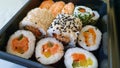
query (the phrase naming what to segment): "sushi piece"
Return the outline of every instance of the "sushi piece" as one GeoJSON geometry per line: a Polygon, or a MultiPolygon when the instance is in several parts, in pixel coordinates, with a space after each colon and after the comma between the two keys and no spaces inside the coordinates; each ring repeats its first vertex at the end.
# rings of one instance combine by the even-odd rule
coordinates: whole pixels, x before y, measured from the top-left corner
{"type": "Polygon", "coordinates": [[[76,42],[77,42],[77,38],[82,27],[82,23],[81,23],[80,19],[77,18],[71,15],[65,14],[60,14],[55,18],[57,19],[54,19],[51,25],[47,31],[49,36],[50,36],[54,37],[62,42],[70,45],[75,46],[76,42]]]}
{"type": "Polygon", "coordinates": [[[37,61],[38,61],[43,64],[48,65],[53,64],[59,61],[62,57],[64,53],[63,49],[64,51],[64,48],[61,42],[58,41],[54,38],[52,38],[48,37],[50,38],[45,38],[41,40],[38,42],[36,47],[35,54],[37,61]]]}
{"type": "Polygon", "coordinates": [[[19,30],[17,31],[10,37],[8,42],[7,45],[6,51],[11,54],[19,56],[23,58],[29,59],[32,55],[34,51],[35,43],[36,40],[35,37],[32,32],[24,30],[19,30]]]}
{"type": "Polygon", "coordinates": [[[58,14],[60,14],[62,10],[65,5],[66,4],[62,1],[57,1],[59,2],[56,2],[50,7],[49,12],[50,10],[55,18],[58,14]]]}
{"type": "Polygon", "coordinates": [[[80,20],[81,18],[81,20],[83,24],[83,25],[87,25],[91,22],[88,21],[92,18],[93,12],[91,8],[84,6],[77,6],[76,8],[75,6],[74,15],[74,16],[78,17],[80,20]]]}
{"type": "Polygon", "coordinates": [[[93,51],[98,49],[100,44],[101,38],[102,33],[101,33],[99,29],[93,26],[89,25],[86,26],[81,29],[81,32],[78,38],[78,44],[85,49],[89,51],[93,51]]]}
{"type": "Polygon", "coordinates": [[[38,39],[43,36],[46,35],[46,32],[48,28],[52,22],[54,18],[53,17],[51,12],[50,12],[46,9],[35,8],[33,9],[29,12],[28,13],[26,17],[21,21],[19,25],[20,27],[20,29],[25,29],[30,31],[34,33],[34,34],[38,39]]]}
{"type": "Polygon", "coordinates": [[[72,16],[74,9],[74,4],[71,2],[70,2],[64,6],[62,10],[62,13],[69,14],[71,14],[72,16]]]}
{"type": "Polygon", "coordinates": [[[42,9],[43,8],[49,9],[54,3],[54,1],[50,0],[46,0],[48,1],[43,1],[39,7],[40,8],[42,9]]]}
{"type": "Polygon", "coordinates": [[[67,68],[98,68],[98,62],[95,56],[91,53],[83,49],[79,48],[75,47],[77,48],[71,48],[66,51],[64,58],[64,63],[66,67],[67,68]]]}
{"type": "Polygon", "coordinates": [[[91,19],[89,20],[90,24],[94,24],[92,25],[96,24],[96,23],[100,16],[98,12],[94,10],[93,9],[93,14],[91,19]]]}
{"type": "Polygon", "coordinates": [[[93,15],[92,20],[96,20],[95,21],[99,19],[100,16],[98,12],[94,10],[93,11],[93,15]]]}

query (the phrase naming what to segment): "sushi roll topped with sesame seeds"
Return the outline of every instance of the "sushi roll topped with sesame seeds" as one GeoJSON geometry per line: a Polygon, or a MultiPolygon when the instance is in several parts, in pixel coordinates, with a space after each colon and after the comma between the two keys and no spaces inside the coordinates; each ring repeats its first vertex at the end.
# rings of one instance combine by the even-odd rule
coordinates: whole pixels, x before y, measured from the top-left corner
{"type": "Polygon", "coordinates": [[[82,23],[81,23],[80,19],[77,18],[71,15],[65,14],[59,14],[56,18],[56,20],[55,18],[51,25],[47,31],[49,35],[54,37],[59,40],[65,43],[68,43],[70,45],[75,45],[75,44],[77,40],[77,38],[82,27],[82,23]]]}

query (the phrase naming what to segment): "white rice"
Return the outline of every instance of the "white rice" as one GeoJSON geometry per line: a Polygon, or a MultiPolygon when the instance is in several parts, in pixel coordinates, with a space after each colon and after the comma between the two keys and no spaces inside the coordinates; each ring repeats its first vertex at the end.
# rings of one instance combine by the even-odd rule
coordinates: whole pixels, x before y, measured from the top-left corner
{"type": "Polygon", "coordinates": [[[64,48],[61,42],[58,41],[54,38],[45,38],[41,40],[37,43],[35,54],[35,55],[38,61],[42,63],[43,64],[47,65],[55,63],[61,59],[64,53],[63,49],[64,51],[64,48]],[[48,58],[46,57],[42,54],[43,48],[42,48],[44,44],[48,43],[46,42],[50,42],[57,43],[60,48],[61,48],[60,51],[53,55],[52,55],[49,57],[48,58]]]}
{"type": "Polygon", "coordinates": [[[36,40],[35,37],[32,32],[24,30],[19,30],[15,32],[9,39],[7,46],[7,52],[11,54],[13,54],[19,56],[23,58],[29,59],[32,55],[34,51],[35,43],[36,40]],[[28,45],[28,50],[24,53],[23,54],[16,52],[12,49],[12,40],[20,36],[21,34],[28,38],[28,42],[29,40],[28,45]]]}
{"type": "Polygon", "coordinates": [[[96,21],[97,20],[98,20],[100,16],[98,12],[94,10],[93,11],[93,12],[95,16],[94,15],[91,19],[96,21]]]}
{"type": "MultiPolygon", "coordinates": [[[[93,62],[93,64],[88,66],[87,68],[98,68],[98,62],[95,56],[91,53],[83,49],[77,47],[75,48],[71,48],[67,50],[64,57],[64,61],[66,68],[73,68],[72,64],[73,62],[72,54],[77,53],[84,54],[86,56],[86,60],[87,58],[91,58],[91,59],[93,62]]],[[[80,66],[82,67],[75,67],[78,68],[86,68],[84,67],[80,66]]]]}
{"type": "MultiPolygon", "coordinates": [[[[78,38],[79,40],[78,39],[78,44],[85,49],[89,51],[93,51],[99,48],[100,43],[101,39],[101,36],[102,34],[99,29],[93,26],[89,25],[88,25],[84,27],[83,27],[80,34],[78,38]],[[96,34],[96,38],[95,42],[97,42],[95,44],[88,47],[85,42],[85,38],[83,34],[83,32],[87,31],[89,28],[93,28],[96,34]]],[[[89,37],[89,42],[93,43],[92,42],[93,38],[91,37],[89,37]]]]}

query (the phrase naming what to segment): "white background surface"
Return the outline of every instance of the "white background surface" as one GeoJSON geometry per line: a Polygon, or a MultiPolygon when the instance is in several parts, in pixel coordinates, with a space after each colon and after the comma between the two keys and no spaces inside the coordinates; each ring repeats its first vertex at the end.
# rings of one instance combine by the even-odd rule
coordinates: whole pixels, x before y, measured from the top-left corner
{"type": "Polygon", "coordinates": [[[27,0],[0,0],[0,29],[14,16],[25,3],[29,1],[27,0]]]}
{"type": "MultiPolygon", "coordinates": [[[[23,5],[25,5],[26,2],[27,4],[28,0],[0,0],[0,29],[14,16],[20,9],[23,5]]],[[[0,68],[27,68],[22,66],[6,61],[1,59],[0,59],[0,68]]]]}

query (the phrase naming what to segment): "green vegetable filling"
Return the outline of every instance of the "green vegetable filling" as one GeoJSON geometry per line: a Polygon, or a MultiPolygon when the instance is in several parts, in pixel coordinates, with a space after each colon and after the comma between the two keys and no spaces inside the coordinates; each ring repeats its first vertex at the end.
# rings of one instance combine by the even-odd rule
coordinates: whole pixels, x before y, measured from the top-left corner
{"type": "Polygon", "coordinates": [[[75,61],[74,60],[72,66],[74,67],[72,68],[82,67],[87,68],[89,65],[93,65],[93,62],[91,58],[89,58],[86,60],[75,61]]]}

